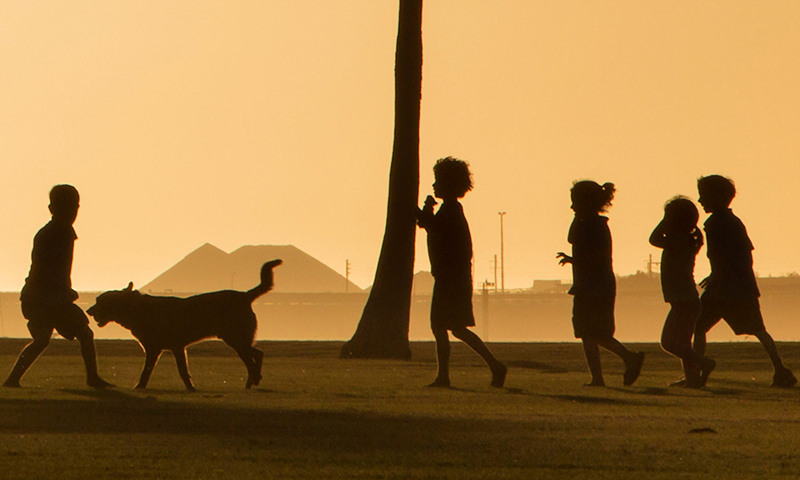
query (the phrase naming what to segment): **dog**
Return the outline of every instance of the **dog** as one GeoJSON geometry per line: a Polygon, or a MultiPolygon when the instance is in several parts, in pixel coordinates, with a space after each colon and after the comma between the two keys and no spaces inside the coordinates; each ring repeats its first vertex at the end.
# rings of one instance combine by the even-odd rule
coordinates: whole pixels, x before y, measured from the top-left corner
{"type": "Polygon", "coordinates": [[[248,374],[246,385],[247,390],[260,383],[263,357],[263,352],[254,347],[257,318],[252,309],[252,302],[273,288],[273,269],[283,262],[278,259],[264,263],[260,271],[261,283],[247,292],[226,290],[196,295],[186,298],[153,296],[134,291],[132,281],[126,289],[106,292],[97,297],[96,303],[86,311],[102,327],[113,321],[128,329],[144,349],[147,358],[135,389],[145,389],[156,363],[164,350],[171,350],[176,360],[179,373],[188,391],[195,391],[188,369],[185,349],[188,345],[210,338],[219,338],[234,349],[246,366],[248,374]]]}

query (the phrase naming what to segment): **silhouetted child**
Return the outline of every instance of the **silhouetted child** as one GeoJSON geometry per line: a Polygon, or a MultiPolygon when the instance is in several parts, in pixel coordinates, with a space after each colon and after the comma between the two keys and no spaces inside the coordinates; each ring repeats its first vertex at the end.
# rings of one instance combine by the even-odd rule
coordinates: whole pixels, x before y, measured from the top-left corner
{"type": "Polygon", "coordinates": [[[71,273],[74,243],[77,237],[72,226],[76,218],[79,207],[79,195],[76,189],[69,185],[56,185],[50,192],[50,211],[53,219],[40,230],[34,237],[31,268],[21,293],[21,306],[23,315],[28,321],[28,329],[31,334],[33,341],[24,348],[5,383],[5,387],[20,388],[20,379],[48,345],[54,329],[67,340],[79,339],[87,375],[87,385],[96,388],[113,386],[99,377],[97,370],[95,345],[87,316],[74,302],[79,296],[71,287],[71,273]]]}
{"type": "Polygon", "coordinates": [[[600,346],[614,353],[625,362],[624,385],[632,385],[639,376],[644,359],[644,352],[633,353],[614,338],[615,328],[614,310],[616,290],[616,281],[612,266],[612,238],[607,224],[608,218],[599,214],[606,211],[614,197],[615,187],[611,182],[601,186],[593,181],[576,181],[571,190],[572,210],[576,213],[568,234],[568,240],[572,247],[572,257],[560,251],[557,256],[561,265],[572,264],[573,276],[573,285],[569,292],[573,297],[573,314],[572,319],[575,337],[581,339],[592,380],[587,386],[604,386],[599,350],[600,346]]]}
{"type": "Polygon", "coordinates": [[[773,387],[790,387],[796,384],[797,380],[791,371],[783,365],[774,341],[765,328],[759,302],[760,294],[753,269],[752,244],[744,225],[732,212],[729,206],[736,193],[735,186],[731,180],[718,174],[698,178],[699,202],[707,213],[711,214],[704,224],[707,241],[707,253],[711,267],[711,274],[699,284],[705,289],[701,297],[701,312],[695,328],[694,350],[701,355],[705,353],[707,332],[723,318],[737,335],[753,335],[758,338],[772,362],[774,368],[773,387]]]}
{"type": "Polygon", "coordinates": [[[472,242],[468,224],[459,201],[473,186],[468,163],[452,157],[438,159],[433,169],[435,178],[433,186],[435,196],[443,200],[443,204],[434,216],[433,209],[437,202],[431,196],[427,197],[423,209],[418,211],[418,225],[427,230],[427,241],[432,273],[435,280],[431,305],[431,328],[436,341],[438,368],[437,378],[428,386],[437,387],[450,387],[449,367],[450,344],[448,331],[471,347],[490,367],[492,374],[492,386],[502,388],[508,369],[495,358],[480,338],[468,328],[475,325],[472,303],[473,288],[471,267],[472,257],[472,242]]]}
{"type": "Polygon", "coordinates": [[[671,306],[662,331],[661,346],[667,352],[681,359],[684,372],[684,380],[675,384],[694,388],[702,388],[715,365],[715,361],[693,351],[691,341],[701,306],[693,274],[696,256],[703,244],[703,236],[697,226],[699,216],[697,208],[691,200],[686,197],[679,196],[668,201],[664,209],[664,217],[652,232],[649,241],[653,246],[663,249],[661,261],[661,282],[664,299],[671,306]]]}

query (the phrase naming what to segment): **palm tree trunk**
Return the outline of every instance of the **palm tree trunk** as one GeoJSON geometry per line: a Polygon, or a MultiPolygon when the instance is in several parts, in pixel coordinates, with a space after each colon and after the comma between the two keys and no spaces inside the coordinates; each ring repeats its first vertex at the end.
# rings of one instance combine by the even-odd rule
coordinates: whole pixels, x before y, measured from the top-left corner
{"type": "Polygon", "coordinates": [[[386,226],[374,282],[357,329],[352,339],[343,346],[341,354],[342,358],[389,358],[410,359],[411,355],[408,339],[415,245],[417,204],[419,192],[419,138],[422,60],[422,38],[421,34],[422,0],[400,0],[395,73],[395,120],[394,141],[390,171],[386,226]]]}

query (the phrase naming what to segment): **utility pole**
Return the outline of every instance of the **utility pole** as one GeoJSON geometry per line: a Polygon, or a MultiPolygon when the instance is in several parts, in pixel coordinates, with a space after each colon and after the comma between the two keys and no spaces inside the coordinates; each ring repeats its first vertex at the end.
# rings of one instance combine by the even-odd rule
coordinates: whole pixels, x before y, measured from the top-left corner
{"type": "Polygon", "coordinates": [[[349,259],[346,259],[345,279],[346,279],[345,289],[345,293],[349,293],[349,276],[351,268],[351,263],[350,265],[349,259]]]}
{"type": "Polygon", "coordinates": [[[497,293],[498,277],[498,267],[497,256],[495,253],[494,258],[494,292],[497,293]]]}
{"type": "Polygon", "coordinates": [[[489,333],[489,301],[488,288],[489,284],[488,280],[485,280],[482,285],[482,293],[481,297],[482,301],[482,313],[483,333],[483,337],[484,341],[488,341],[489,333]]]}
{"type": "Polygon", "coordinates": [[[504,282],[504,237],[503,218],[506,212],[497,212],[500,216],[500,251],[501,273],[501,293],[505,293],[504,282]]]}
{"type": "Polygon", "coordinates": [[[652,254],[650,254],[647,263],[647,273],[649,278],[653,278],[653,266],[658,266],[659,268],[659,273],[660,271],[660,262],[654,262],[652,258],[652,254]]]}

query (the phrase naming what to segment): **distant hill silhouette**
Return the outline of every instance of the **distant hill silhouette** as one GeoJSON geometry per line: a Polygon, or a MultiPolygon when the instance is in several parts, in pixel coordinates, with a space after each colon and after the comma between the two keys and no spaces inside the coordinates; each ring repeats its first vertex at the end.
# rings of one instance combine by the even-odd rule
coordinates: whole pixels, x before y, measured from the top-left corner
{"type": "MultiPolygon", "coordinates": [[[[228,289],[247,290],[259,284],[260,267],[266,261],[279,258],[284,261],[283,265],[275,269],[275,285],[274,292],[291,293],[314,293],[345,292],[346,279],[326,265],[292,245],[274,245],[243,246],[229,254],[210,244],[206,243],[188,255],[182,260],[147,284],[137,288],[144,293],[162,294],[167,293],[196,293],[228,289]]],[[[349,292],[362,292],[359,287],[349,281],[349,292]]]]}

